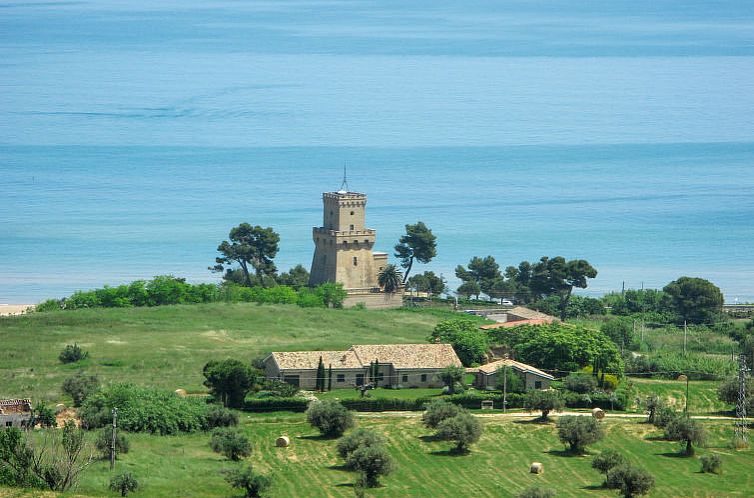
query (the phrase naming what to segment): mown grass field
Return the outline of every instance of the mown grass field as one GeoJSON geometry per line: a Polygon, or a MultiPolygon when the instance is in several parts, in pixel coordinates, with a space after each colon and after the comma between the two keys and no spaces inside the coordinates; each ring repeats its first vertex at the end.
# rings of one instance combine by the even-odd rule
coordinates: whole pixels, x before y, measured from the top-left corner
{"type": "MultiPolygon", "coordinates": [[[[717,390],[720,383],[716,381],[689,381],[689,413],[693,415],[729,415],[734,406],[723,403],[718,398],[717,390]]],[[[637,388],[638,396],[643,399],[652,394],[656,394],[666,399],[676,410],[683,410],[686,402],[686,383],[674,380],[648,379],[630,378],[637,388]]]]}
{"type": "MultiPolygon", "coordinates": [[[[650,497],[749,497],[754,486],[754,450],[734,451],[727,447],[733,430],[730,422],[704,421],[710,433],[710,443],[693,458],[678,458],[679,444],[656,439],[661,434],[652,427],[634,420],[605,419],[606,438],[591,448],[588,456],[570,456],[558,440],[554,424],[543,425],[496,416],[483,416],[484,434],[468,455],[456,456],[447,453],[450,443],[430,441],[422,437],[432,434],[421,426],[419,417],[382,414],[359,414],[357,425],[374,429],[384,434],[398,466],[395,473],[382,479],[383,487],[368,491],[368,496],[400,497],[458,497],[462,496],[509,497],[536,483],[557,490],[557,497],[601,497],[618,495],[601,487],[602,475],[590,468],[592,455],[605,448],[617,448],[633,462],[654,474],[657,484],[650,497]],[[699,456],[711,452],[719,454],[723,461],[724,475],[700,474],[699,456]],[[546,472],[539,476],[528,473],[532,461],[543,462],[546,472]]],[[[248,461],[258,470],[273,476],[274,485],[267,495],[277,497],[352,497],[355,473],[343,470],[335,449],[336,440],[320,439],[301,414],[242,415],[243,429],[255,443],[255,449],[248,461]],[[287,434],[293,442],[289,448],[275,448],[274,439],[281,434],[287,434]]],[[[170,497],[233,496],[233,492],[222,479],[221,470],[238,465],[210,451],[207,434],[165,437],[130,434],[131,449],[116,465],[116,472],[127,470],[136,475],[143,487],[137,496],[170,497]]],[[[105,488],[110,476],[107,461],[95,464],[84,477],[76,493],[85,496],[116,496],[105,488]]]]}
{"type": "Polygon", "coordinates": [[[203,392],[201,369],[208,360],[230,357],[247,360],[274,350],[344,349],[355,343],[424,343],[433,327],[447,313],[440,311],[389,310],[385,311],[312,309],[290,305],[216,304],[120,309],[101,309],[37,313],[24,316],[0,318],[0,397],[26,397],[55,403],[61,399],[60,387],[64,379],[79,370],[98,375],[105,383],[117,381],[169,389],[184,388],[191,392],[203,392]],[[65,345],[77,343],[90,353],[90,358],[79,363],[64,365],[59,362],[58,355],[65,345]]]}

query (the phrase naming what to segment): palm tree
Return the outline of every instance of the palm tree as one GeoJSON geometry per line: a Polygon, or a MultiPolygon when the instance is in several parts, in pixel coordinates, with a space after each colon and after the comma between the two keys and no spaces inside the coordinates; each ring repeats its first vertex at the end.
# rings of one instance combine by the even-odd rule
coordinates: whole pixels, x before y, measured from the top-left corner
{"type": "Polygon", "coordinates": [[[378,273],[378,283],[383,290],[388,293],[394,293],[401,286],[401,274],[393,264],[388,264],[378,273]]]}

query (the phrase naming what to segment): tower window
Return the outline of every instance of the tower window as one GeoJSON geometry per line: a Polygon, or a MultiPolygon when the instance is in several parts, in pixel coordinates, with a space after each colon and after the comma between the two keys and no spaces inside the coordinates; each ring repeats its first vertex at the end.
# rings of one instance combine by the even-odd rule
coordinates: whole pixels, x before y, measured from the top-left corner
{"type": "Polygon", "coordinates": [[[353,216],[355,214],[354,211],[350,211],[350,215],[353,216]]]}
{"type": "Polygon", "coordinates": [[[353,257],[353,265],[356,266],[357,266],[357,257],[353,257]]]}
{"type": "Polygon", "coordinates": [[[346,246],[348,245],[348,241],[344,241],[343,243],[345,247],[346,246]]]}
{"type": "Polygon", "coordinates": [[[364,243],[367,244],[368,244],[369,240],[368,242],[368,239],[364,239],[364,243]]]}
{"type": "Polygon", "coordinates": [[[350,230],[352,231],[354,230],[354,226],[352,223],[350,226],[350,230]]]}

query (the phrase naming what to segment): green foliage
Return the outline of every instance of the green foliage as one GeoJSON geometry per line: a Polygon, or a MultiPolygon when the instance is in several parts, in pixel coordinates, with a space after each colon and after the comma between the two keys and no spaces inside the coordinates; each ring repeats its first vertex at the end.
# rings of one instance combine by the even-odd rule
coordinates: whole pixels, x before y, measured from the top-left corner
{"type": "Polygon", "coordinates": [[[677,415],[668,422],[665,428],[665,438],[671,440],[681,442],[684,446],[683,453],[687,456],[694,456],[694,451],[693,444],[700,445],[705,444],[707,437],[706,429],[700,422],[683,415],[677,415]]]}
{"type": "Polygon", "coordinates": [[[408,224],[405,226],[406,232],[399,240],[399,244],[395,246],[395,256],[401,260],[401,265],[405,270],[403,282],[405,284],[412,267],[414,260],[424,264],[430,262],[436,255],[436,236],[433,235],[431,230],[423,222],[419,221],[415,224],[408,224]]]}
{"type": "Polygon", "coordinates": [[[489,348],[487,336],[484,331],[480,330],[477,322],[464,318],[441,321],[435,328],[429,339],[432,343],[438,339],[443,342],[450,343],[464,366],[469,366],[475,363],[480,363],[484,358],[489,348]]]}
{"type": "Polygon", "coordinates": [[[466,411],[462,411],[455,416],[442,420],[437,426],[437,438],[443,440],[450,440],[456,443],[455,451],[459,452],[463,452],[467,451],[470,445],[475,443],[480,439],[482,432],[482,426],[478,419],[466,411]]]}
{"type": "Polygon", "coordinates": [[[42,427],[56,427],[57,423],[54,411],[43,403],[39,403],[33,411],[33,416],[34,422],[42,427]]]}
{"type": "Polygon", "coordinates": [[[722,474],[722,461],[719,455],[715,453],[703,455],[700,457],[701,465],[701,471],[704,473],[722,474]]]}
{"type": "Polygon", "coordinates": [[[300,264],[298,264],[287,272],[281,273],[275,280],[280,285],[290,287],[297,291],[307,286],[310,276],[308,270],[300,264]]]}
{"type": "Polygon", "coordinates": [[[62,386],[62,392],[68,395],[73,399],[73,403],[75,407],[79,407],[84,400],[90,395],[98,391],[100,385],[98,377],[94,375],[86,375],[83,371],[79,371],[76,375],[66,378],[62,386]]]}
{"type": "Polygon", "coordinates": [[[465,376],[465,368],[458,366],[451,365],[444,368],[440,373],[440,377],[447,389],[447,394],[454,394],[458,388],[459,384],[462,392],[464,386],[461,384],[465,376]]]}
{"type": "MultiPolygon", "coordinates": [[[[566,308],[566,319],[588,318],[589,317],[605,315],[606,311],[602,300],[595,298],[584,296],[572,295],[568,301],[566,308]]],[[[551,295],[537,301],[536,305],[538,310],[545,313],[556,316],[560,315],[560,311],[561,301],[559,296],[551,295]]]]}
{"type": "Polygon", "coordinates": [[[456,292],[461,298],[470,299],[472,295],[478,297],[481,292],[481,288],[478,283],[472,281],[470,282],[464,282],[457,288],[456,292]]]}
{"type": "Polygon", "coordinates": [[[719,288],[707,280],[699,278],[681,277],[665,286],[664,291],[669,297],[674,310],[681,320],[690,323],[713,323],[722,310],[723,296],[719,288]]]}
{"type": "Polygon", "coordinates": [[[270,477],[254,472],[251,464],[246,466],[225,471],[225,479],[233,488],[243,490],[245,498],[260,498],[262,494],[271,486],[272,481],[270,477]]]}
{"type": "Polygon", "coordinates": [[[216,265],[210,269],[217,272],[226,272],[226,277],[232,277],[232,268],[234,264],[238,264],[243,275],[245,285],[249,286],[253,285],[250,272],[253,268],[256,283],[264,284],[265,278],[274,276],[276,270],[273,260],[278,251],[279,235],[270,227],[252,226],[247,223],[241,223],[240,225],[231,229],[229,235],[230,241],[222,241],[216,250],[222,254],[216,258],[216,265]]]}
{"type": "Polygon", "coordinates": [[[401,287],[401,276],[395,265],[387,264],[378,274],[378,283],[382,290],[387,293],[394,293],[401,287]]]}
{"type": "Polygon", "coordinates": [[[130,472],[126,472],[113,476],[110,480],[109,485],[109,489],[119,493],[123,497],[127,496],[128,493],[136,491],[139,486],[138,482],[130,472]]]}
{"type": "Polygon", "coordinates": [[[639,373],[656,373],[660,377],[675,379],[682,374],[686,375],[692,380],[714,380],[724,378],[736,372],[736,363],[728,357],[712,356],[704,354],[689,353],[685,355],[679,352],[659,352],[650,356],[646,355],[635,356],[631,355],[626,355],[626,367],[629,371],[639,373]]]}
{"type": "Polygon", "coordinates": [[[325,282],[316,287],[315,291],[318,296],[320,296],[325,307],[342,308],[343,302],[347,296],[347,292],[346,291],[341,283],[325,282]]]}
{"type": "Polygon", "coordinates": [[[277,379],[269,379],[264,382],[261,394],[265,394],[269,396],[281,397],[286,398],[295,396],[299,389],[291,384],[277,379]]]}
{"type": "Polygon", "coordinates": [[[568,415],[559,417],[557,422],[558,436],[561,442],[568,445],[571,452],[578,454],[583,453],[586,446],[599,441],[604,437],[604,432],[599,421],[591,416],[576,416],[568,415]]]}
{"type": "Polygon", "coordinates": [[[497,383],[496,388],[501,391],[504,389],[509,393],[526,393],[526,388],[524,378],[514,369],[508,366],[504,366],[497,370],[496,379],[497,377],[497,383]]]}
{"type": "Polygon", "coordinates": [[[537,486],[533,486],[522,491],[515,496],[518,498],[554,498],[556,494],[554,490],[537,486]]]}
{"type": "Polygon", "coordinates": [[[635,496],[648,494],[655,483],[654,477],[645,470],[625,464],[613,468],[607,472],[607,487],[611,489],[618,489],[623,494],[624,498],[631,498],[635,496]]]}
{"type": "Polygon", "coordinates": [[[207,411],[205,417],[205,428],[210,429],[221,427],[226,427],[237,426],[239,419],[236,413],[221,405],[212,405],[207,411]]]}
{"type": "Polygon", "coordinates": [[[252,451],[252,446],[247,436],[242,433],[238,429],[226,427],[217,427],[212,432],[210,442],[210,447],[214,452],[223,454],[227,458],[233,461],[237,461],[250,455],[252,451]]]}
{"type": "Polygon", "coordinates": [[[541,415],[540,419],[544,421],[548,420],[549,414],[552,411],[560,411],[564,406],[564,401],[558,391],[552,390],[531,390],[526,394],[524,404],[526,409],[530,411],[541,411],[541,415]]]}
{"type": "Polygon", "coordinates": [[[432,296],[436,296],[447,292],[447,288],[445,279],[431,271],[425,271],[424,273],[415,275],[409,278],[407,282],[407,286],[408,288],[418,292],[425,292],[432,296]]]}
{"type": "Polygon", "coordinates": [[[616,451],[611,449],[607,449],[594,457],[591,464],[592,468],[606,475],[605,486],[607,483],[607,475],[610,470],[616,467],[627,464],[627,460],[623,455],[616,451]]]}
{"type": "Polygon", "coordinates": [[[65,364],[77,362],[84,360],[88,357],[88,352],[85,351],[77,344],[70,345],[66,345],[59,355],[60,362],[65,364]]]}
{"type": "Polygon", "coordinates": [[[258,380],[262,377],[262,373],[241,361],[233,359],[228,359],[220,361],[214,360],[207,363],[202,370],[205,380],[204,385],[209,388],[212,395],[226,407],[240,408],[243,404],[246,395],[256,384],[258,380]]]}
{"type": "Polygon", "coordinates": [[[571,298],[571,294],[574,287],[581,288],[587,288],[587,279],[595,278],[598,272],[585,260],[567,260],[560,256],[551,258],[544,256],[538,262],[531,266],[531,276],[528,286],[533,295],[542,297],[555,295],[559,298],[558,309],[561,320],[565,321],[567,317],[567,309],[571,298]]]}
{"type": "Polygon", "coordinates": [[[648,414],[647,423],[651,424],[655,424],[657,417],[658,412],[668,405],[665,400],[656,394],[651,395],[646,397],[643,403],[645,410],[648,414]]]}
{"type": "MultiPolygon", "coordinates": [[[[95,447],[100,454],[102,459],[109,459],[110,457],[112,441],[112,428],[104,427],[97,434],[95,441],[95,447]]],[[[115,441],[116,459],[119,454],[125,454],[129,452],[130,446],[128,439],[122,431],[117,431],[115,441]]]]}
{"type": "Polygon", "coordinates": [[[43,480],[33,472],[33,468],[35,460],[35,454],[33,450],[28,444],[22,432],[17,428],[0,428],[0,486],[35,488],[41,488],[45,485],[43,480]]]}
{"type": "Polygon", "coordinates": [[[312,402],[306,412],[307,421],[314,427],[318,429],[323,436],[330,437],[336,437],[340,436],[348,429],[354,426],[353,415],[339,402],[332,400],[312,402]]]}
{"type": "Polygon", "coordinates": [[[617,318],[603,323],[600,330],[616,344],[621,350],[630,348],[634,340],[633,322],[627,319],[617,318]]]}
{"type": "Polygon", "coordinates": [[[606,294],[602,299],[605,306],[610,306],[612,314],[624,316],[630,315],[651,313],[664,316],[668,319],[672,316],[672,307],[669,296],[663,290],[649,289],[636,290],[630,289],[623,292],[617,292],[606,294]]]}
{"type": "Polygon", "coordinates": [[[581,394],[585,394],[593,392],[597,386],[597,380],[593,375],[582,373],[571,373],[564,379],[564,387],[570,391],[581,394]]]}
{"type": "Polygon", "coordinates": [[[340,439],[337,444],[337,451],[340,457],[347,461],[350,454],[361,447],[384,446],[386,442],[385,438],[374,430],[359,428],[340,439]]]}
{"type": "Polygon", "coordinates": [[[359,447],[349,454],[346,463],[347,467],[360,472],[363,482],[366,487],[375,487],[379,485],[379,477],[387,475],[395,470],[395,462],[385,447],[381,445],[364,445],[359,447]]]}
{"type": "Polygon", "coordinates": [[[484,258],[474,257],[469,261],[468,268],[458,265],[455,270],[455,274],[463,283],[458,289],[458,293],[465,296],[478,295],[481,291],[489,296],[495,285],[502,277],[500,272],[500,268],[493,256],[488,256],[484,258]]]}
{"type": "Polygon", "coordinates": [[[206,423],[207,404],[202,400],[178,397],[172,392],[140,387],[129,384],[115,384],[96,393],[85,400],[78,413],[84,428],[91,429],[103,427],[112,423],[111,409],[118,407],[118,426],[129,432],[148,432],[163,435],[173,435],[182,432],[192,432],[202,430],[206,423]]]}
{"type": "Polygon", "coordinates": [[[456,416],[461,412],[461,408],[457,405],[442,399],[435,399],[426,405],[426,409],[422,415],[422,421],[425,426],[429,428],[437,428],[442,421],[456,416]]]}
{"type": "MultiPolygon", "coordinates": [[[[721,401],[735,406],[738,402],[739,384],[739,379],[736,377],[730,377],[721,383],[718,389],[718,396],[721,401]]],[[[748,375],[745,380],[746,406],[747,413],[754,414],[754,378],[748,375]]]]}

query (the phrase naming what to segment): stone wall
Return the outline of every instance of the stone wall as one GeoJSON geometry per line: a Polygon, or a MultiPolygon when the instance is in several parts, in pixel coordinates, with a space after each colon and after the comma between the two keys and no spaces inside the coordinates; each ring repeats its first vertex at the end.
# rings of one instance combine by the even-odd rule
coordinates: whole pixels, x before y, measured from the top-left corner
{"type": "Polygon", "coordinates": [[[398,308],[403,306],[403,293],[399,292],[391,294],[383,293],[349,293],[344,301],[343,306],[347,308],[353,307],[361,303],[368,309],[389,309],[398,308]]]}

